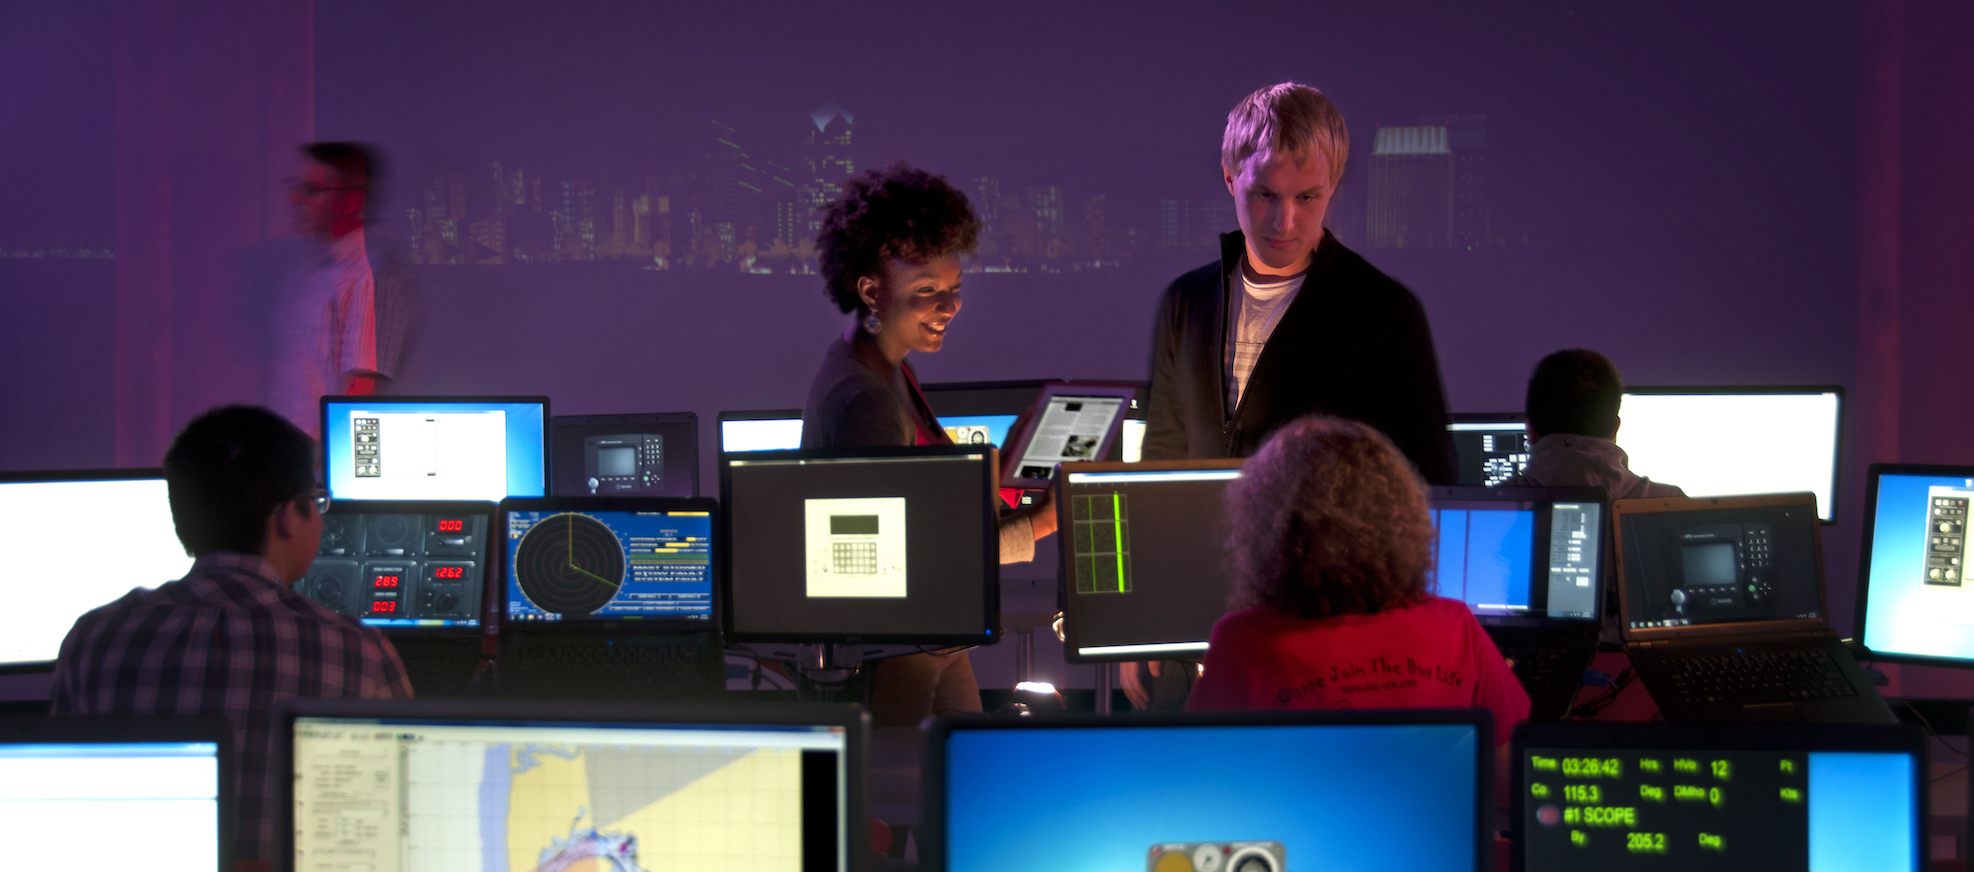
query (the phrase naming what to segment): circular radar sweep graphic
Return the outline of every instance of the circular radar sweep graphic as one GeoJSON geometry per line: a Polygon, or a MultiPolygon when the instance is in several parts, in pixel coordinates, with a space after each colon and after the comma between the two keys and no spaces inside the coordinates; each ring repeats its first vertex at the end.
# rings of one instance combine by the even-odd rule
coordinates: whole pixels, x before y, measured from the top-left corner
{"type": "Polygon", "coordinates": [[[619,540],[608,527],[588,515],[562,513],[537,521],[521,539],[514,556],[514,576],[524,595],[539,608],[570,618],[586,617],[611,601],[620,589],[626,573],[626,558],[619,540]]]}

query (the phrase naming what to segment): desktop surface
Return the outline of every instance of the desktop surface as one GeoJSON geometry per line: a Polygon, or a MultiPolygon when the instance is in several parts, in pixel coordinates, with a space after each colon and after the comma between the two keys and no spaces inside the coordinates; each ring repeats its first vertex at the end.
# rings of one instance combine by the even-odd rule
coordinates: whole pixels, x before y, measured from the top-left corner
{"type": "Polygon", "coordinates": [[[546,491],[546,432],[548,401],[543,397],[411,397],[335,396],[322,398],[326,487],[336,499],[377,500],[468,500],[497,501],[508,496],[542,496],[546,491]]]}

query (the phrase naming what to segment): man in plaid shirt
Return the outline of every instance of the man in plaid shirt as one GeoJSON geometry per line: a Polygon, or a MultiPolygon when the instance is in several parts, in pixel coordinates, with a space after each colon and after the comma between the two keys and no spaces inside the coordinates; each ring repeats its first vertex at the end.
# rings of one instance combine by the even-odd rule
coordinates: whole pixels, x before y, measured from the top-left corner
{"type": "Polygon", "coordinates": [[[237,859],[272,860],[277,780],[289,777],[270,768],[276,742],[272,714],[277,701],[286,697],[407,698],[413,694],[395,650],[378,631],[325,609],[291,589],[306,574],[318,550],[327,499],[314,480],[319,452],[314,441],[292,424],[262,407],[226,406],[195,419],[176,437],[163,462],[177,536],[196,559],[188,576],[151,590],[138,589],[79,618],[61,646],[52,688],[54,714],[220,714],[232,721],[237,757],[237,859]]]}

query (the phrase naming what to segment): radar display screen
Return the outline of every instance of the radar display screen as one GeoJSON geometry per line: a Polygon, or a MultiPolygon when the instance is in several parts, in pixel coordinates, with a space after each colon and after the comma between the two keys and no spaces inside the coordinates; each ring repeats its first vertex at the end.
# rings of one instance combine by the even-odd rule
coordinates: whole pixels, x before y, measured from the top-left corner
{"type": "Polygon", "coordinates": [[[600,620],[708,621],[712,616],[712,516],[706,512],[564,511],[510,511],[508,517],[508,618],[521,621],[600,620]]]}

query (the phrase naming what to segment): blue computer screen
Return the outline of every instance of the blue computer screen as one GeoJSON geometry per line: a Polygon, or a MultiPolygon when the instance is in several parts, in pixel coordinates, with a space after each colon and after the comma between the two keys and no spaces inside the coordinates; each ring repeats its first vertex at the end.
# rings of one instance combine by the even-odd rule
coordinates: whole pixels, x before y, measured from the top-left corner
{"type": "Polygon", "coordinates": [[[509,511],[506,516],[507,618],[516,621],[589,620],[711,621],[712,615],[712,515],[706,512],[548,511],[509,511]]]}
{"type": "Polygon", "coordinates": [[[1966,528],[1970,505],[1974,505],[1974,477],[1887,473],[1879,476],[1871,533],[1863,643],[1874,652],[1974,660],[1974,589],[1963,576],[1968,555],[1966,528]]]}
{"type": "Polygon", "coordinates": [[[1010,861],[1052,870],[1140,872],[1152,866],[1148,858],[1163,847],[1239,843],[1277,856],[1256,869],[1473,869],[1476,859],[1477,730],[1471,725],[1171,726],[952,730],[946,748],[946,861],[951,872],[1004,869],[1010,861]]]}
{"type": "Polygon", "coordinates": [[[537,402],[379,402],[366,397],[326,402],[324,449],[330,493],[337,499],[376,500],[499,500],[509,496],[541,496],[545,494],[544,404],[537,402]]]}
{"type": "Polygon", "coordinates": [[[953,415],[940,417],[939,422],[953,441],[959,444],[977,443],[981,438],[998,448],[1004,444],[1014,423],[1018,419],[1018,415],[953,415]]]}
{"type": "Polygon", "coordinates": [[[1535,511],[1517,508],[1467,508],[1439,507],[1430,511],[1438,534],[1435,573],[1439,595],[1464,600],[1475,612],[1500,613],[1525,610],[1529,607],[1534,555],[1535,511]]]}

